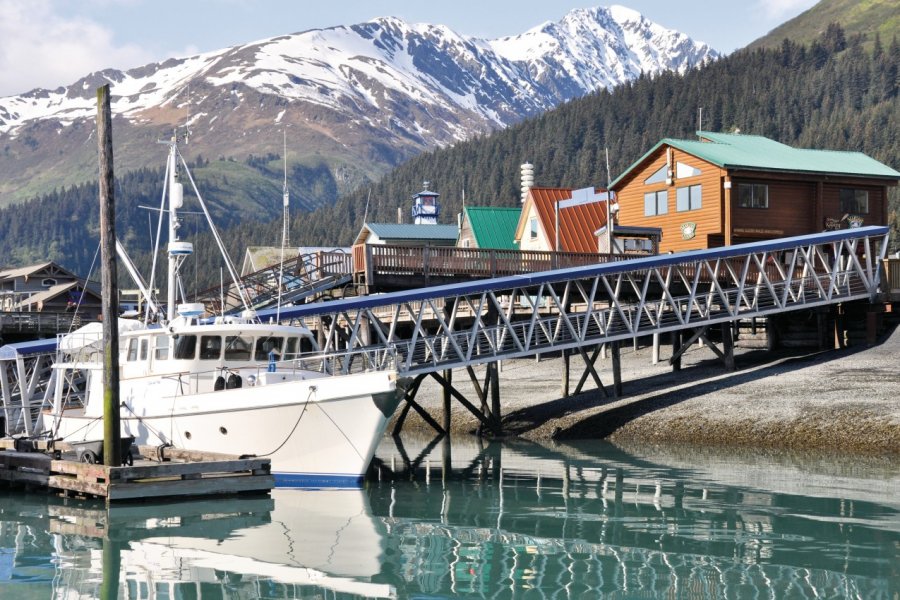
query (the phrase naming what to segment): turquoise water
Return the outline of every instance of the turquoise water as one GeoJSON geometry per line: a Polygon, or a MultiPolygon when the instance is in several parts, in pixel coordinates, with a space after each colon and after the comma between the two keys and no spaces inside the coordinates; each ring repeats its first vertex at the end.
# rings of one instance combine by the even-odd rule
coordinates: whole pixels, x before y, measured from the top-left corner
{"type": "Polygon", "coordinates": [[[870,598],[892,600],[900,597],[900,467],[890,461],[717,452],[687,448],[647,447],[622,448],[600,443],[544,446],[522,442],[482,444],[467,438],[448,444],[441,440],[384,440],[366,488],[356,491],[275,491],[268,497],[112,507],[14,491],[0,491],[0,598],[323,598],[870,598]]]}

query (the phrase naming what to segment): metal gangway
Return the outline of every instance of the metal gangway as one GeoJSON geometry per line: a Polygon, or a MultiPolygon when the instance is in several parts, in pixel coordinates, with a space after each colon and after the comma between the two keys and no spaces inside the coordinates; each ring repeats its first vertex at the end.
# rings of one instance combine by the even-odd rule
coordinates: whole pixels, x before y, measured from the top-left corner
{"type": "MultiPolygon", "coordinates": [[[[880,269],[888,246],[889,228],[872,226],[728,247],[643,258],[462,283],[258,311],[259,318],[301,323],[318,333],[320,352],[339,357],[331,371],[346,373],[363,369],[396,368],[400,375],[412,378],[395,432],[411,407],[438,431],[447,431],[413,401],[423,377],[432,376],[489,429],[500,431],[499,381],[496,361],[551,352],[577,351],[587,365],[579,389],[589,374],[601,390],[603,383],[593,366],[600,345],[611,344],[615,377],[617,342],[668,332],[693,331],[696,340],[712,325],[858,300],[874,301],[880,290],[880,269]],[[480,401],[480,408],[461,394],[448,380],[453,369],[466,369],[480,401]],[[476,379],[473,366],[487,365],[483,384],[476,379]]],[[[54,339],[4,346],[0,351],[0,388],[7,433],[23,431],[30,436],[54,383],[51,379],[54,339]]]]}
{"type": "MultiPolygon", "coordinates": [[[[322,352],[349,351],[342,368],[346,372],[360,368],[356,362],[362,355],[366,368],[383,368],[391,360],[401,375],[420,379],[429,373],[445,387],[449,383],[439,372],[467,368],[483,405],[479,410],[458,393],[452,394],[478,416],[485,416],[490,374],[482,387],[475,381],[472,366],[543,353],[574,350],[580,353],[599,388],[602,384],[584,348],[668,332],[694,331],[693,340],[703,336],[711,325],[858,300],[874,301],[879,291],[880,268],[888,247],[889,228],[871,226],[739,245],[440,286],[291,307],[281,306],[279,319],[297,321],[319,332],[322,352]]],[[[499,414],[483,417],[483,423],[497,428],[499,414]]],[[[495,412],[499,410],[495,372],[492,389],[495,412]]],[[[258,312],[262,319],[275,318],[275,310],[258,312]]]]}
{"type": "Polygon", "coordinates": [[[302,253],[284,262],[283,266],[278,262],[241,277],[237,286],[217,286],[197,293],[194,299],[214,309],[214,313],[240,313],[244,308],[239,290],[243,290],[250,303],[250,308],[258,310],[276,306],[279,300],[284,304],[296,303],[322,294],[352,281],[352,256],[346,252],[337,250],[328,252],[322,251],[302,253]]]}

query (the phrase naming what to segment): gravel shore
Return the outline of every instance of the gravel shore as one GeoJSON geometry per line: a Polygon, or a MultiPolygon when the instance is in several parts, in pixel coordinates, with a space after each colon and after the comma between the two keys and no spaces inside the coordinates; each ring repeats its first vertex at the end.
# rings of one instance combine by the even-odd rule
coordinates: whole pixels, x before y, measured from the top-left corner
{"type": "MultiPolygon", "coordinates": [[[[622,347],[623,398],[605,397],[591,382],[582,394],[561,399],[562,363],[560,357],[504,361],[500,375],[501,402],[505,434],[538,441],[573,439],[606,439],[616,442],[656,442],[785,449],[819,450],[875,455],[900,454],[900,328],[893,328],[870,347],[863,345],[823,352],[735,349],[737,370],[729,374],[710,349],[695,345],[683,356],[681,373],[673,372],[667,361],[672,349],[663,345],[659,364],[651,365],[651,348],[622,347]]],[[[442,419],[441,387],[430,377],[422,383],[416,400],[440,423],[442,419]]],[[[452,403],[452,434],[474,433],[479,423],[456,399],[452,403]]],[[[464,370],[454,371],[454,385],[477,406],[477,396],[464,370]]],[[[598,373],[610,393],[613,381],[609,358],[597,361],[598,373]]],[[[402,430],[430,431],[430,427],[412,410],[402,430]]],[[[574,390],[584,364],[577,355],[571,358],[570,388],[574,390]]],[[[475,370],[483,381],[484,367],[475,370]]]]}

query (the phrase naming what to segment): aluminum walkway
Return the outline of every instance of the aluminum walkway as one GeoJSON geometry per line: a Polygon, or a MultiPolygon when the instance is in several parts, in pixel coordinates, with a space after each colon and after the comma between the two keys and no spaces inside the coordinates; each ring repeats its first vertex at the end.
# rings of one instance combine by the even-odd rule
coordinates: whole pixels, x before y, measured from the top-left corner
{"type": "MultiPolygon", "coordinates": [[[[280,308],[280,319],[298,321],[322,332],[322,351],[365,350],[370,366],[379,367],[393,359],[402,375],[416,375],[546,352],[578,348],[677,330],[696,329],[730,321],[862,299],[874,300],[879,288],[880,266],[886,253],[889,231],[887,227],[871,226],[756,243],[615,262],[299,306],[280,308]]],[[[274,318],[275,310],[259,311],[261,319],[274,318]]],[[[353,368],[348,360],[343,370],[353,368]]]]}

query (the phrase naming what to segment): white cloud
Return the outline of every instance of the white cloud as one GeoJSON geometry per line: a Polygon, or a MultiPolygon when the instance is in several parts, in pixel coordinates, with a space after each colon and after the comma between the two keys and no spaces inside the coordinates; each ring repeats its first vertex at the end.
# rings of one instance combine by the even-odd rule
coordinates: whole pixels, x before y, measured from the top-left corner
{"type": "Polygon", "coordinates": [[[816,4],[819,0],[758,0],[758,4],[761,8],[765,17],[774,20],[783,20],[786,18],[791,18],[801,13],[816,4]]]}
{"type": "Polygon", "coordinates": [[[67,18],[57,13],[49,0],[0,0],[0,96],[19,94],[38,87],[53,88],[72,83],[90,72],[106,68],[128,68],[154,60],[149,53],[134,44],[116,45],[110,30],[89,19],[79,17],[67,18]]]}

